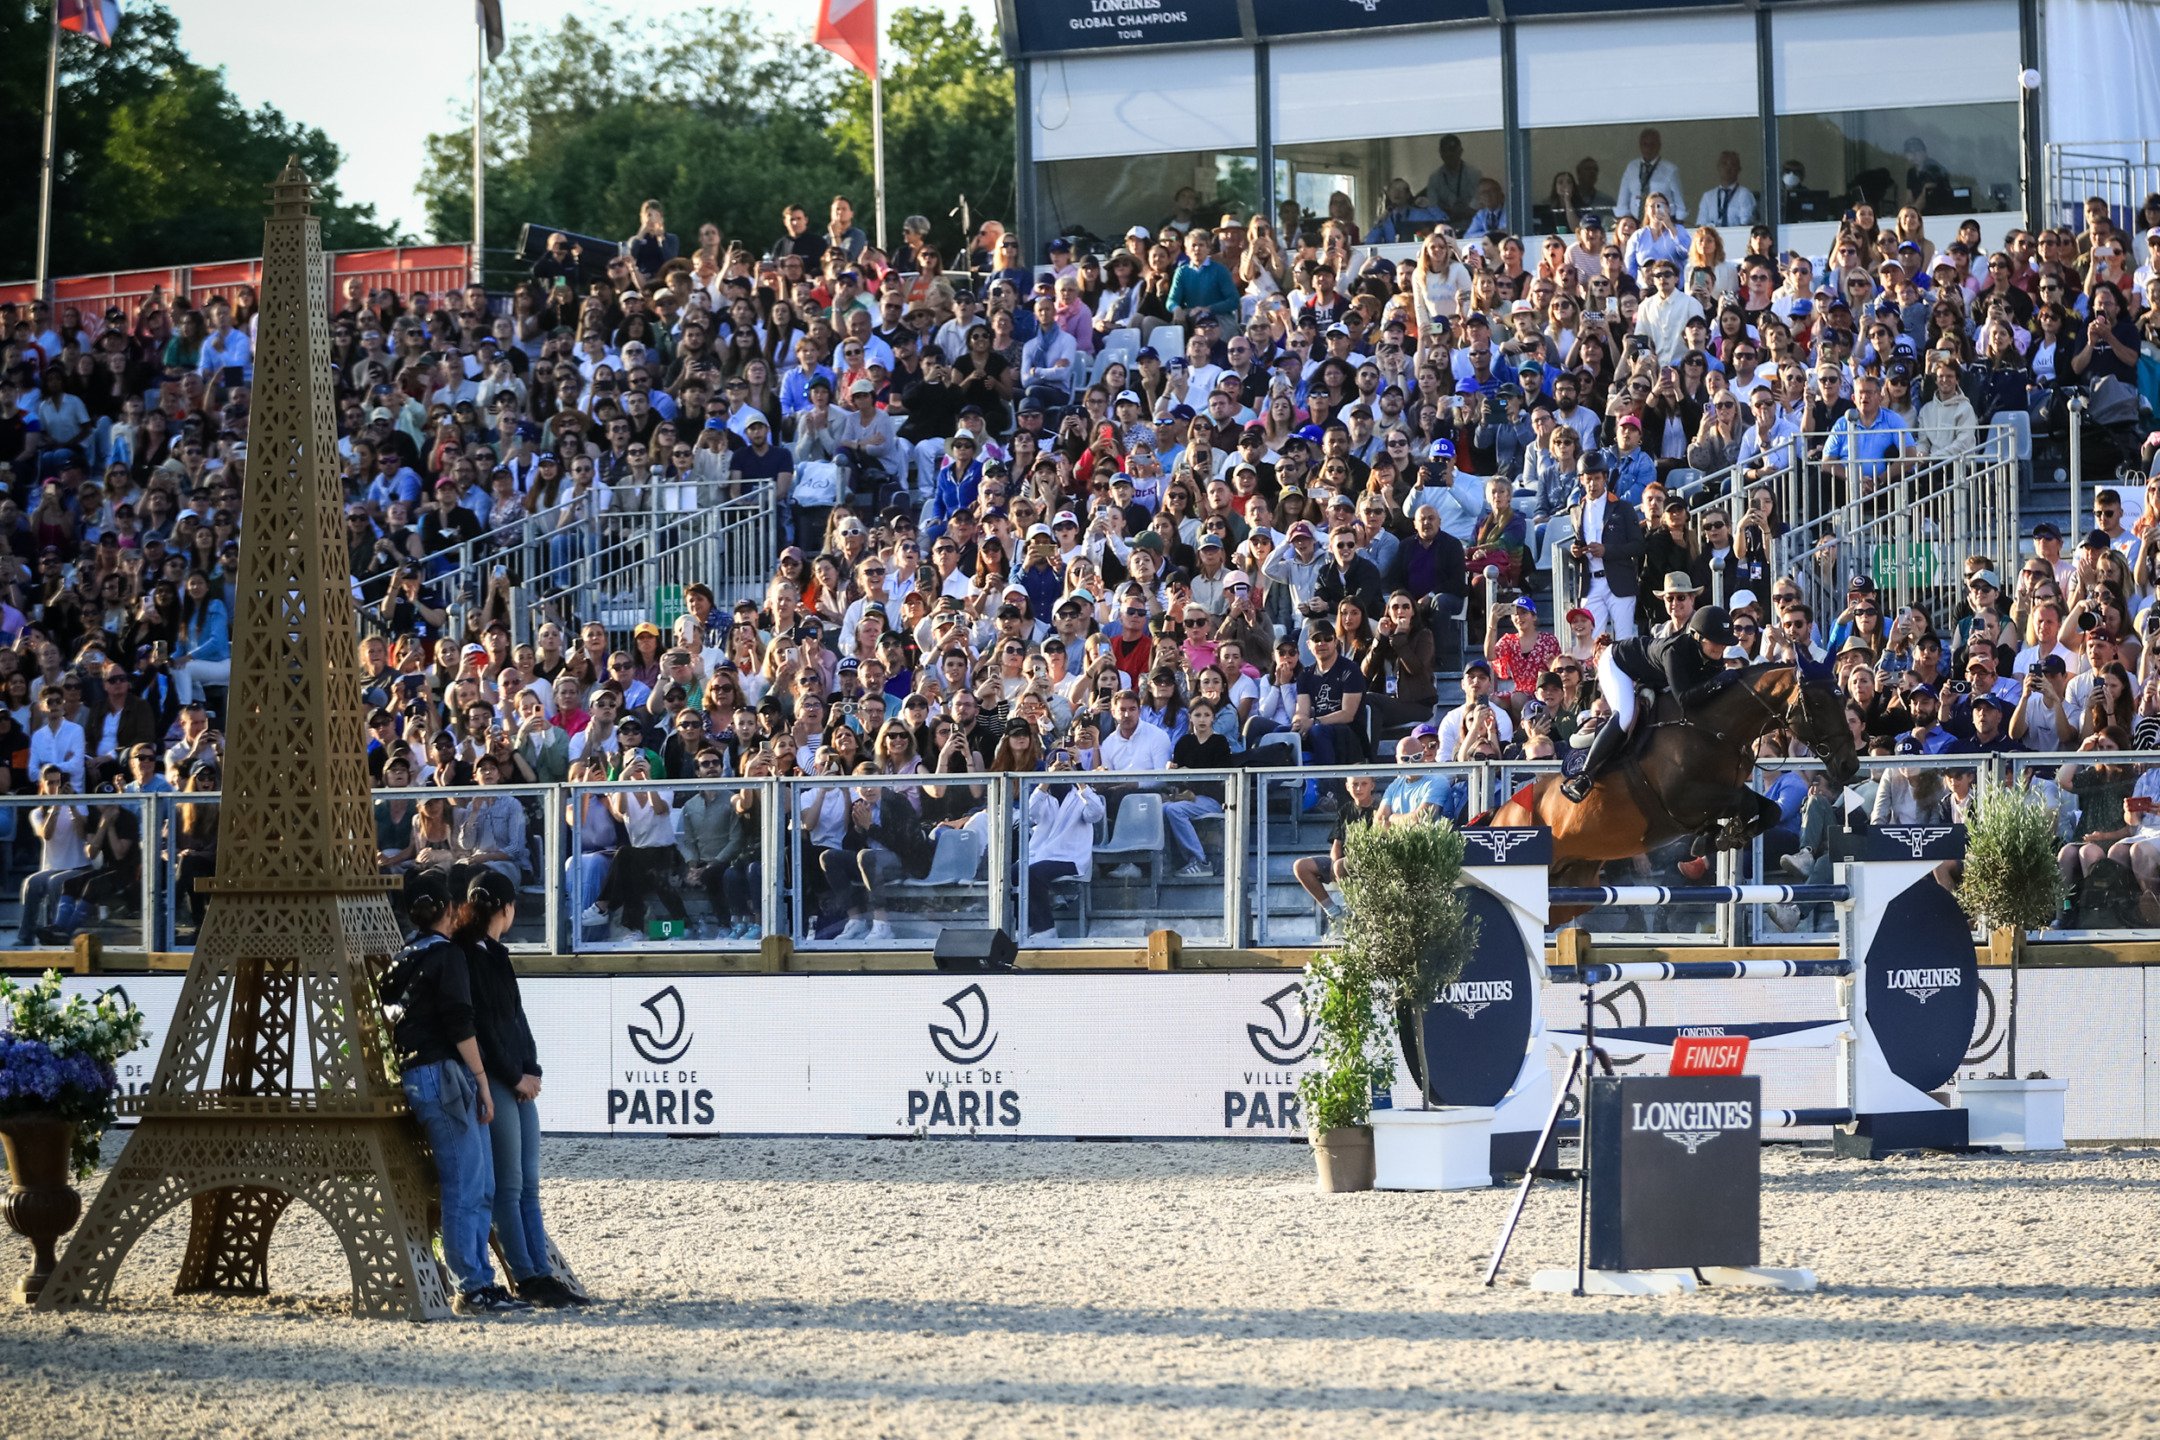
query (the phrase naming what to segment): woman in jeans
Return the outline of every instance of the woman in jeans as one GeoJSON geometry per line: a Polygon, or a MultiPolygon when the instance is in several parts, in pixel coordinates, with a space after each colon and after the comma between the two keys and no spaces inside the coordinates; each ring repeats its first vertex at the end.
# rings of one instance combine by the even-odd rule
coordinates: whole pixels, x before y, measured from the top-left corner
{"type": "Polygon", "coordinates": [[[485,1129],[494,1121],[494,1107],[475,1028],[468,959],[465,950],[451,938],[455,917],[445,880],[431,875],[414,879],[409,909],[420,932],[385,977],[380,991],[399,1061],[401,1084],[433,1150],[439,1182],[443,1258],[458,1292],[453,1307],[464,1314],[499,1314],[531,1311],[532,1305],[496,1285],[488,1247],[495,1174],[485,1129]]]}
{"type": "MultiPolygon", "coordinates": [[[[582,925],[605,925],[608,914],[602,899],[621,835],[604,793],[596,790],[572,791],[567,817],[576,840],[576,852],[566,865],[566,878],[573,910],[580,910],[582,925]]],[[[568,782],[595,781],[607,779],[604,758],[597,754],[571,761],[567,774],[568,782]]]]}
{"type": "Polygon", "coordinates": [[[494,1182],[491,1219],[518,1298],[547,1309],[590,1302],[555,1276],[538,1197],[540,1130],[537,1102],[543,1078],[531,1029],[523,1010],[515,969],[501,939],[515,919],[516,886],[499,872],[482,867],[470,875],[466,902],[458,909],[455,939],[466,954],[475,1028],[493,1113],[488,1127],[494,1182]]]}

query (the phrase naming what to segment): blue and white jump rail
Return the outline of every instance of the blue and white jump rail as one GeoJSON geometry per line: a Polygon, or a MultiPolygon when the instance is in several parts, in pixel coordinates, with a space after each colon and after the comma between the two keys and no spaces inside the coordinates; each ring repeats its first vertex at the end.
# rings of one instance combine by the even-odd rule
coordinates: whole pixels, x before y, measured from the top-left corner
{"type": "Polygon", "coordinates": [[[1932,875],[1938,863],[1964,854],[1964,827],[1879,827],[1868,835],[1861,862],[1839,866],[1836,885],[1554,888],[1550,884],[1551,834],[1541,827],[1467,827],[1462,884],[1480,927],[1477,951],[1461,976],[1426,1013],[1424,1039],[1440,1104],[1493,1107],[1493,1172],[1524,1171],[1553,1095],[1546,1048],[1573,1049],[1581,1032],[1545,1026],[1540,1002],[1545,984],[1837,978],[1840,1014],[1818,1020],[1598,1028],[1597,1043],[1615,1058],[1667,1054],[1682,1035],[1746,1035],[1755,1049],[1837,1048],[1837,1091],[1830,1104],[1763,1112],[1764,1128],[1833,1125],[1839,1153],[1872,1156],[1901,1149],[1958,1147],[1968,1143],[1968,1115],[1931,1095],[1951,1081],[1970,1044],[1978,1007],[1979,976],[1968,918],[1932,875]],[[1584,972],[1544,964],[1547,925],[1555,908],[1673,903],[1828,903],[1836,905],[1841,954],[1837,959],[1592,963],[1584,972]]]}

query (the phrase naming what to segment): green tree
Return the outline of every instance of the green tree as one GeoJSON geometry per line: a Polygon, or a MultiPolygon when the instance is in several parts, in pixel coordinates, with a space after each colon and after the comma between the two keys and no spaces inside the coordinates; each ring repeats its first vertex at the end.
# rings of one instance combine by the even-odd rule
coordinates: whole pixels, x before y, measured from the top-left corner
{"type": "MultiPolygon", "coordinates": [[[[726,240],[762,253],[778,235],[783,204],[805,203],[819,219],[831,194],[849,194],[867,231],[872,207],[868,82],[797,31],[775,28],[745,5],[734,4],[647,18],[615,17],[596,24],[572,16],[550,31],[519,30],[486,78],[489,125],[487,247],[511,251],[527,222],[618,240],[634,230],[641,202],[658,198],[687,249],[701,223],[717,224],[726,240]]],[[[993,40],[979,33],[968,16],[949,23],[935,10],[904,9],[889,18],[890,76],[885,87],[889,229],[911,210],[929,215],[957,239],[957,222],[944,218],[963,191],[981,216],[1011,210],[1011,77],[993,40]]],[[[431,136],[422,189],[432,233],[441,240],[468,240],[471,228],[469,111],[464,130],[431,136]]]]}
{"type": "MultiPolygon", "coordinates": [[[[368,247],[392,242],[370,207],[344,205],[333,180],[341,155],[319,129],[294,124],[271,106],[247,111],[226,87],[222,71],[195,64],[181,47],[178,22],[155,0],[130,1],[110,49],[73,34],[63,34],[57,110],[52,267],[55,273],[205,262],[259,254],[266,187],[292,153],[323,186],[324,241],[331,248],[368,247]]],[[[16,181],[0,193],[0,277],[34,274],[49,0],[0,0],[0,170],[16,181]]]]}
{"type": "MultiPolygon", "coordinates": [[[[949,19],[937,9],[910,7],[895,10],[887,20],[885,79],[883,83],[888,243],[899,243],[901,219],[918,213],[933,221],[932,235],[950,258],[961,241],[958,217],[948,217],[963,193],[975,218],[1011,219],[1013,208],[1014,104],[1013,77],[994,34],[977,31],[972,14],[949,19]]],[[[874,168],[869,77],[849,67],[844,70],[833,137],[866,178],[874,168]]],[[[866,234],[870,227],[871,198],[866,190],[855,203],[866,234]]]]}

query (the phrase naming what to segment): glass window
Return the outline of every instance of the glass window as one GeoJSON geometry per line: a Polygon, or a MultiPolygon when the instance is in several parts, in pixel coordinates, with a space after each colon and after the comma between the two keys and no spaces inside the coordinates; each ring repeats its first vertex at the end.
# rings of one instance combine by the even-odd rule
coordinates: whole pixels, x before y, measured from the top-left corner
{"type": "Polygon", "coordinates": [[[2018,107],[2015,101],[1780,116],[1778,135],[1784,170],[1784,221],[1836,220],[1848,205],[1864,199],[1885,217],[1912,203],[1926,216],[2007,211],[2018,205],[2020,166],[2018,107]]]}
{"type": "Polygon", "coordinates": [[[1559,233],[1573,228],[1573,218],[1585,204],[1600,210],[1610,234],[1617,210],[1640,217],[1646,190],[1679,195],[1673,218],[1689,225],[1716,220],[1716,196],[1737,161],[1737,175],[1731,183],[1748,192],[1747,218],[1730,196],[1725,211],[1727,225],[1745,225],[1761,217],[1752,214],[1761,197],[1761,125],[1756,118],[1730,118],[1640,125],[1587,125],[1551,127],[1530,131],[1531,233],[1559,233]],[[1650,181],[1642,184],[1646,160],[1650,181]]]}
{"type": "Polygon", "coordinates": [[[1331,215],[1330,205],[1346,203],[1362,240],[1409,241],[1426,232],[1436,220],[1445,219],[1461,233],[1468,230],[1476,208],[1480,180],[1487,178],[1504,188],[1506,164],[1501,132],[1487,131],[1278,145],[1275,150],[1277,201],[1297,203],[1301,219],[1324,220],[1331,215]]]}
{"type": "Polygon", "coordinates": [[[1124,232],[1138,224],[1157,235],[1168,220],[1195,221],[1210,225],[1227,212],[1244,221],[1259,205],[1258,171],[1252,151],[1217,151],[1058,160],[1036,165],[1040,209],[1048,234],[1078,237],[1105,253],[1121,244],[1124,232]]]}

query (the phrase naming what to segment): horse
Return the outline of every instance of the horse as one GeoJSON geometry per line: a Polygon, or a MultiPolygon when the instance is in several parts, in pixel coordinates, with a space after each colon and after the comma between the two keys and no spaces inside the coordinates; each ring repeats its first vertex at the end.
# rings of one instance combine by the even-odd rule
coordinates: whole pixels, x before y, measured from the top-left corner
{"type": "Polygon", "coordinates": [[[1779,807],[1750,788],[1755,744],[1767,732],[1790,729],[1824,763],[1833,782],[1842,788],[1857,778],[1862,767],[1836,690],[1789,664],[1760,663],[1737,672],[1734,682],[1684,716],[1671,696],[1662,696],[1656,712],[1644,714],[1645,730],[1599,778],[1583,803],[1572,803],[1559,791],[1560,775],[1548,775],[1511,796],[1490,818],[1494,826],[1549,826],[1553,839],[1552,883],[1557,886],[1594,886],[1604,862],[1639,858],[1657,847],[1688,836],[1696,837],[1695,854],[1745,846],[1780,820],[1779,807]]]}

